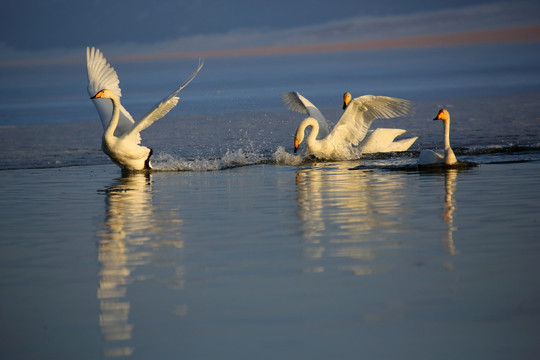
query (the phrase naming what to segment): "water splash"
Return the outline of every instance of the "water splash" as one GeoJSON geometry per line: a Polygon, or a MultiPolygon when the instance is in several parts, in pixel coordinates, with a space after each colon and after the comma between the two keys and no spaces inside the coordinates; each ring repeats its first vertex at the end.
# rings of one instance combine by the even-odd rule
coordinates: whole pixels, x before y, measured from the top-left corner
{"type": "Polygon", "coordinates": [[[227,151],[221,158],[209,159],[187,159],[174,157],[173,155],[167,154],[160,154],[152,159],[152,165],[155,171],[214,171],[243,166],[260,164],[264,162],[264,157],[262,154],[255,152],[246,152],[242,148],[234,151],[227,151]]]}
{"type": "Polygon", "coordinates": [[[306,157],[302,155],[296,155],[288,153],[282,146],[278,146],[276,150],[272,155],[270,162],[277,165],[287,165],[296,166],[301,164],[306,161],[306,157]]]}

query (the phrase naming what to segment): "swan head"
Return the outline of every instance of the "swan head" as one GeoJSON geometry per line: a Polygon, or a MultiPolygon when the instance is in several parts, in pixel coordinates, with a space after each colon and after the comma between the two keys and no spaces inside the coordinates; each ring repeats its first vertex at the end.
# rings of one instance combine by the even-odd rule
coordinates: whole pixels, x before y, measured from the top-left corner
{"type": "Polygon", "coordinates": [[[91,99],[104,98],[110,98],[108,99],[115,97],[115,95],[111,90],[107,89],[102,89],[104,90],[101,90],[92,97],[91,98],[91,99]]]}
{"type": "Polygon", "coordinates": [[[439,111],[437,115],[433,120],[439,120],[446,121],[450,120],[450,116],[448,111],[444,108],[440,110],[439,111]]]}
{"type": "Polygon", "coordinates": [[[294,152],[296,153],[300,145],[303,141],[305,136],[305,131],[307,127],[312,127],[311,133],[310,131],[306,140],[308,149],[310,145],[310,141],[315,140],[317,135],[319,131],[319,126],[318,121],[312,117],[308,117],[302,121],[298,127],[295,134],[294,139],[294,152]]]}
{"type": "Polygon", "coordinates": [[[343,109],[344,111],[350,102],[352,98],[352,96],[349,92],[345,92],[343,96],[343,109]]]}

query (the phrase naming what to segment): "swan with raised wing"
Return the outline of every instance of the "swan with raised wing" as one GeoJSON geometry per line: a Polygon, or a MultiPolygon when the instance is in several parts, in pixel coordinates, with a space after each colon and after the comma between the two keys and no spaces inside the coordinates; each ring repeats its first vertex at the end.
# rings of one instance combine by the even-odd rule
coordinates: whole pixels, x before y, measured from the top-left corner
{"type": "Polygon", "coordinates": [[[101,119],[105,131],[102,138],[102,150],[119,166],[124,170],[140,170],[151,169],[150,158],[152,154],[152,149],[140,145],[141,140],[140,133],[142,131],[164,116],[177,105],[179,98],[178,93],[193,80],[205,63],[200,59],[196,69],[181,86],[171,93],[139,120],[135,122],[131,115],[122,105],[120,100],[121,94],[117,73],[107,61],[100,50],[92,47],[87,49],[88,92],[96,107],[101,119]]]}
{"type": "Polygon", "coordinates": [[[436,152],[432,150],[422,150],[420,154],[418,164],[421,165],[440,164],[453,165],[458,162],[450,145],[450,116],[449,112],[445,109],[441,109],[433,120],[442,120],[443,124],[444,138],[444,149],[442,153],[436,152]]]}
{"type": "Polygon", "coordinates": [[[354,159],[359,157],[361,153],[376,152],[404,151],[410,147],[417,138],[406,139],[394,142],[395,137],[407,131],[399,129],[377,129],[366,139],[369,128],[373,120],[379,118],[392,118],[411,114],[411,103],[406,100],[383,96],[365,95],[353,99],[350,93],[344,93],[344,112],[338,122],[330,132],[328,128],[328,123],[322,114],[312,103],[297,92],[289,92],[281,95],[283,102],[291,110],[307,114],[310,116],[303,120],[297,129],[295,136],[295,153],[304,139],[306,127],[312,127],[306,139],[306,146],[309,153],[320,159],[331,159],[335,160],[354,159]]]}

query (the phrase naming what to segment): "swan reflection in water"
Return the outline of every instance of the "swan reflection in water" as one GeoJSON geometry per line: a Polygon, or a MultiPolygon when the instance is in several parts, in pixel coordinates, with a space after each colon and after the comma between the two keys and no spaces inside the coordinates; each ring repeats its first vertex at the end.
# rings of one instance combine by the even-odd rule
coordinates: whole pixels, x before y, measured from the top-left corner
{"type": "MultiPolygon", "coordinates": [[[[456,188],[456,181],[458,170],[456,169],[447,169],[445,173],[445,184],[444,182],[445,193],[442,217],[447,227],[442,240],[446,245],[446,250],[449,254],[453,255],[458,254],[453,239],[453,232],[458,229],[454,225],[454,214],[456,207],[454,196],[456,188]]],[[[450,263],[446,263],[445,267],[452,271],[453,265],[450,263]]]]}
{"type": "MultiPolygon", "coordinates": [[[[165,244],[177,248],[183,248],[183,240],[178,238],[182,222],[175,213],[164,214],[153,203],[153,195],[151,173],[133,173],[124,175],[104,190],[106,207],[104,224],[98,246],[98,260],[100,267],[97,295],[100,306],[99,324],[105,341],[113,346],[104,349],[104,355],[108,357],[119,356],[130,356],[134,350],[128,341],[132,339],[133,325],[129,318],[131,307],[127,294],[128,286],[135,281],[151,279],[150,275],[144,275],[144,266],[158,262],[154,249],[165,244]],[[171,233],[175,237],[171,241],[171,233]]],[[[171,286],[183,287],[183,270],[181,266],[174,271],[176,278],[171,286]]]]}
{"type": "MultiPolygon", "coordinates": [[[[350,171],[351,165],[348,161],[334,164],[327,164],[297,171],[296,181],[297,189],[298,214],[302,221],[302,232],[306,245],[303,258],[314,260],[324,257],[334,257],[350,259],[342,269],[351,271],[356,275],[363,275],[388,270],[393,266],[380,261],[374,261],[379,253],[400,247],[399,242],[393,234],[403,230],[406,225],[403,219],[408,210],[402,206],[402,198],[406,196],[403,183],[408,175],[399,173],[383,174],[371,171],[350,171]]],[[[309,267],[303,270],[310,272],[321,272],[326,270],[322,265],[309,267]]]]}
{"type": "MultiPolygon", "coordinates": [[[[322,272],[326,270],[324,265],[334,262],[318,261],[323,258],[341,258],[342,270],[349,271],[356,275],[365,275],[388,271],[398,265],[391,256],[393,252],[404,246],[403,235],[417,230],[413,227],[422,227],[428,219],[419,219],[417,206],[407,181],[418,181],[408,173],[365,170],[351,171],[349,162],[315,165],[311,168],[298,170],[296,178],[297,190],[298,215],[302,221],[302,233],[305,245],[303,257],[315,265],[304,267],[305,272],[322,272]]],[[[448,169],[445,174],[445,192],[442,204],[442,218],[446,225],[443,239],[448,253],[456,255],[456,249],[453,241],[455,201],[454,196],[457,169],[448,169]]],[[[444,263],[444,267],[452,270],[452,263],[444,263]]]]}

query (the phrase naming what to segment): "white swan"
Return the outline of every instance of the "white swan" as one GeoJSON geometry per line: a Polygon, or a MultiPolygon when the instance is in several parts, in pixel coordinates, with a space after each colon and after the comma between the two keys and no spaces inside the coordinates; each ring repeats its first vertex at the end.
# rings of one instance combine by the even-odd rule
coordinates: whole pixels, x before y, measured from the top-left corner
{"type": "Polygon", "coordinates": [[[431,150],[422,150],[420,154],[418,163],[421,165],[438,164],[443,164],[452,165],[458,162],[455,156],[453,151],[450,146],[450,116],[449,112],[445,109],[441,109],[433,120],[442,120],[444,129],[444,150],[442,154],[431,150]]]}
{"type": "Polygon", "coordinates": [[[359,145],[363,154],[393,152],[400,152],[408,150],[413,143],[419,138],[415,137],[397,140],[395,138],[406,133],[406,130],[402,129],[382,128],[378,128],[368,133],[368,134],[363,141],[359,145]]]}
{"type": "Polygon", "coordinates": [[[194,79],[205,63],[200,58],[197,69],[193,73],[181,86],[166,97],[142,118],[136,122],[120,102],[121,92],[118,77],[114,69],[107,61],[100,50],[93,48],[87,48],[88,91],[96,107],[105,130],[102,140],[102,149],[117,165],[126,170],[140,170],[152,168],[149,161],[153,150],[139,145],[141,140],[140,132],[148,127],[154,122],[167,114],[179,101],[177,94],[194,79]]]}
{"type": "Polygon", "coordinates": [[[411,110],[410,101],[383,96],[364,95],[351,101],[350,93],[344,93],[344,112],[333,130],[329,133],[327,121],[319,110],[310,102],[297,92],[289,92],[282,95],[282,100],[290,110],[309,114],[308,118],[304,119],[297,129],[295,136],[295,153],[304,138],[304,130],[311,125],[312,129],[306,139],[306,145],[309,152],[316,157],[322,159],[351,159],[356,158],[360,155],[359,149],[365,152],[405,151],[417,138],[406,139],[393,143],[395,137],[407,131],[399,129],[377,129],[366,140],[365,138],[372,121],[377,118],[390,118],[407,115],[411,110]]]}

